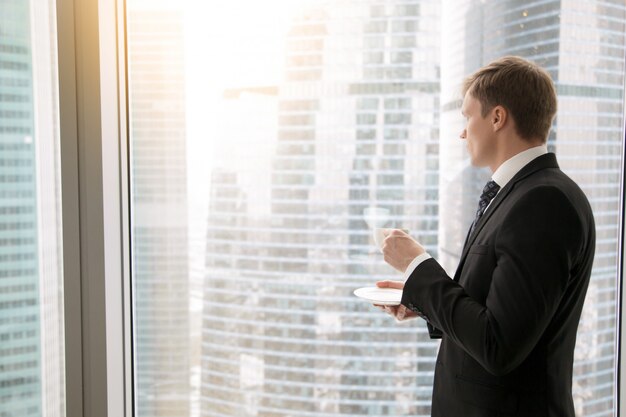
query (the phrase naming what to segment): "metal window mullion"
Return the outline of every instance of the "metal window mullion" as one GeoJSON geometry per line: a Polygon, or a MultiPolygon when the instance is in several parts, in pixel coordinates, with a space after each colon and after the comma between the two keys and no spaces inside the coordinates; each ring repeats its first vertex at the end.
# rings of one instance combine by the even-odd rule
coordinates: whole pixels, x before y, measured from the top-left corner
{"type": "Polygon", "coordinates": [[[126,353],[127,333],[124,304],[125,261],[122,195],[120,133],[125,130],[121,128],[118,71],[117,4],[115,0],[57,0],[59,83],[59,112],[61,140],[61,168],[64,262],[65,313],[66,413],[68,417],[80,416],[99,417],[128,415],[126,353]]]}
{"type": "MultiPolygon", "coordinates": [[[[626,366],[624,360],[626,353],[626,345],[623,338],[626,334],[626,321],[624,315],[624,307],[626,300],[626,295],[624,292],[624,261],[626,257],[626,247],[624,243],[626,240],[626,231],[625,222],[626,214],[625,210],[626,206],[626,182],[624,177],[626,173],[626,78],[625,75],[624,84],[623,114],[622,149],[620,199],[620,216],[618,224],[619,229],[618,238],[619,240],[617,250],[618,254],[617,277],[617,301],[616,310],[618,335],[616,339],[616,353],[614,394],[615,402],[614,416],[618,417],[622,415],[621,410],[625,408],[624,403],[626,399],[626,366]]],[[[626,66],[626,55],[624,59],[626,66]]]]}

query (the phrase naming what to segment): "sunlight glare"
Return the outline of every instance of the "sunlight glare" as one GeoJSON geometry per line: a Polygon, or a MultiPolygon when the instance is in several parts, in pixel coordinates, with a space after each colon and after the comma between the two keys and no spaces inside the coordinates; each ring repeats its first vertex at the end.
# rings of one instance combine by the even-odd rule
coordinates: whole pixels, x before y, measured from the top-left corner
{"type": "Polygon", "coordinates": [[[217,88],[223,88],[275,84],[279,82],[284,62],[284,54],[285,38],[293,15],[305,4],[312,3],[308,1],[280,0],[259,1],[255,0],[234,0],[214,2],[204,2],[189,0],[187,17],[189,27],[193,28],[187,41],[193,54],[190,58],[196,66],[198,61],[204,61],[200,65],[207,69],[210,85],[217,88]]]}

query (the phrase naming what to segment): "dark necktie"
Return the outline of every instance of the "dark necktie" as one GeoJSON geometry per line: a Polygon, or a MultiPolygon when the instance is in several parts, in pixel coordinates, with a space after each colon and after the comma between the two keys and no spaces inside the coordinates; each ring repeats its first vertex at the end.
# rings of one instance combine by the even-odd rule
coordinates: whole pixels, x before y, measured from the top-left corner
{"type": "Polygon", "coordinates": [[[478,207],[475,218],[471,226],[468,236],[472,234],[478,222],[484,213],[486,208],[497,194],[500,189],[500,186],[492,180],[487,183],[482,192],[479,202],[478,207]]]}

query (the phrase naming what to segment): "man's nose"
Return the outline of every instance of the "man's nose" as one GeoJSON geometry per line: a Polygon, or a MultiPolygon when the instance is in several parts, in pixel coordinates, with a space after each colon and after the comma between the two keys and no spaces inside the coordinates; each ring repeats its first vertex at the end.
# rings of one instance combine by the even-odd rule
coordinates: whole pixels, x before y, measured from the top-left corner
{"type": "Polygon", "coordinates": [[[462,139],[466,139],[466,135],[467,135],[466,129],[463,129],[462,132],[461,132],[459,137],[462,139]]]}

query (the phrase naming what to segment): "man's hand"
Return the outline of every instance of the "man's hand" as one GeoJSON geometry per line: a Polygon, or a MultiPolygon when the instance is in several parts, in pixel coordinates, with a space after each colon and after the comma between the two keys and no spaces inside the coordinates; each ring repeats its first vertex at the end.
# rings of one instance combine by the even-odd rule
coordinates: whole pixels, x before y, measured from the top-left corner
{"type": "MultiPolygon", "coordinates": [[[[412,311],[408,309],[403,305],[393,306],[383,306],[374,304],[375,306],[394,317],[398,322],[418,317],[418,315],[412,311]]],[[[404,283],[400,281],[380,281],[376,283],[376,287],[383,288],[387,288],[404,289],[404,283]]]]}
{"type": "Polygon", "coordinates": [[[425,249],[415,240],[410,236],[401,230],[397,229],[392,229],[383,241],[382,250],[384,256],[384,260],[391,266],[402,273],[404,273],[411,262],[418,256],[424,253],[425,249]]]}

